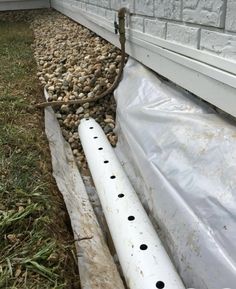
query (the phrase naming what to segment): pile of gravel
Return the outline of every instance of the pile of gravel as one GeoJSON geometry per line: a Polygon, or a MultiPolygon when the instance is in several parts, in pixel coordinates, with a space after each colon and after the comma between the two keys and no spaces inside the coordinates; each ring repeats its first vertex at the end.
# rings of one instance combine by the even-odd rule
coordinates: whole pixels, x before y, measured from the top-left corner
{"type": "MultiPolygon", "coordinates": [[[[64,16],[54,11],[50,11],[35,15],[31,19],[31,26],[35,34],[34,53],[38,68],[38,76],[40,81],[46,88],[50,96],[50,101],[61,100],[66,101],[71,100],[91,98],[100,94],[110,87],[114,81],[118,71],[121,58],[120,50],[94,33],[64,16]]],[[[114,133],[116,105],[112,94],[102,99],[95,103],[86,103],[82,105],[63,105],[56,110],[56,115],[61,126],[64,137],[70,144],[79,167],[86,167],[85,160],[79,140],[77,129],[81,119],[85,117],[92,117],[101,125],[111,144],[115,146],[118,139],[114,133]]]]}

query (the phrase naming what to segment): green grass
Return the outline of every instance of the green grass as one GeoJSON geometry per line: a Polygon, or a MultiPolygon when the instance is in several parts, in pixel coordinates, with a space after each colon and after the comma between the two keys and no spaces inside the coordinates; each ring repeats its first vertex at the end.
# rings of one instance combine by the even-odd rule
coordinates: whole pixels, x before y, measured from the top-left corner
{"type": "Polygon", "coordinates": [[[68,218],[62,201],[59,195],[51,175],[50,160],[47,143],[43,132],[42,121],[43,115],[34,109],[32,104],[39,99],[42,92],[36,77],[36,67],[31,47],[33,36],[28,24],[23,22],[0,22],[0,145],[0,288],[79,288],[79,278],[75,261],[75,253],[71,231],[68,227],[68,218]]]}

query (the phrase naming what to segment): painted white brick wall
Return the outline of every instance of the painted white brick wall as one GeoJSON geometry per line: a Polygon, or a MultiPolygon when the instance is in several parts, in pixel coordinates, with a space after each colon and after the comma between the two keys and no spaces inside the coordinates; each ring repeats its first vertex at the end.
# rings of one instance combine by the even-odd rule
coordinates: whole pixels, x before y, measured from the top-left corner
{"type": "Polygon", "coordinates": [[[236,0],[228,0],[227,5],[226,23],[226,30],[231,31],[232,31],[236,32],[236,0]]]}
{"type": "Polygon", "coordinates": [[[226,1],[224,0],[183,0],[183,20],[187,22],[190,22],[199,24],[203,24],[209,26],[219,27],[223,27],[224,23],[224,19],[225,7],[226,1]]]}
{"type": "Polygon", "coordinates": [[[181,10],[182,0],[155,0],[155,16],[162,18],[169,19],[180,20],[181,18],[181,10]]]}
{"type": "Polygon", "coordinates": [[[105,18],[106,16],[106,9],[102,8],[103,7],[98,7],[97,10],[97,14],[100,16],[105,18]]]}
{"type": "Polygon", "coordinates": [[[130,27],[131,29],[143,32],[144,28],[144,19],[141,17],[135,16],[131,16],[130,19],[130,27]]]}
{"type": "Polygon", "coordinates": [[[227,58],[231,58],[235,60],[236,60],[236,36],[234,36],[222,33],[206,30],[202,30],[201,33],[201,38],[200,47],[202,50],[206,50],[208,51],[227,58]]]}
{"type": "Polygon", "coordinates": [[[133,14],[134,10],[135,0],[120,0],[121,4],[120,2],[120,7],[118,8],[124,7],[128,8],[130,12],[132,12],[133,14]]]}
{"type": "Polygon", "coordinates": [[[146,34],[147,34],[161,38],[165,38],[166,32],[166,22],[157,20],[145,19],[144,28],[146,34]]]}
{"type": "Polygon", "coordinates": [[[87,11],[94,14],[98,14],[98,7],[93,5],[88,4],[87,7],[87,11]]]}
{"type": "Polygon", "coordinates": [[[121,1],[119,0],[111,0],[111,4],[109,5],[111,5],[111,9],[118,10],[121,6],[121,1]]]}
{"type": "Polygon", "coordinates": [[[147,16],[154,16],[154,0],[136,0],[135,3],[135,13],[140,14],[147,16]]]}
{"type": "Polygon", "coordinates": [[[100,6],[107,8],[110,8],[110,1],[108,0],[99,0],[97,4],[100,6]]]}
{"type": "Polygon", "coordinates": [[[116,11],[110,10],[106,10],[106,19],[112,22],[114,22],[116,13],[114,12],[116,11]]]}
{"type": "Polygon", "coordinates": [[[166,39],[173,42],[180,43],[180,44],[196,48],[198,48],[199,32],[200,29],[198,28],[181,25],[177,24],[169,23],[167,25],[167,34],[166,39]]]}
{"type": "MultiPolygon", "coordinates": [[[[131,14],[128,21],[131,30],[138,31],[154,37],[166,40],[166,43],[174,43],[177,45],[185,46],[192,49],[204,51],[224,58],[236,60],[236,50],[235,46],[236,28],[236,0],[73,0],[82,3],[87,6],[87,11],[105,18],[112,26],[116,16],[118,9],[122,7],[127,7],[131,14]]],[[[93,19],[96,23],[96,18],[93,19]]]]}
{"type": "Polygon", "coordinates": [[[121,8],[121,7],[125,7],[129,9],[129,11],[133,13],[134,11],[134,1],[136,0],[110,0],[111,9],[117,10],[121,8]]]}
{"type": "Polygon", "coordinates": [[[89,0],[88,4],[89,3],[95,5],[99,4],[98,3],[98,0],[89,0]]]}

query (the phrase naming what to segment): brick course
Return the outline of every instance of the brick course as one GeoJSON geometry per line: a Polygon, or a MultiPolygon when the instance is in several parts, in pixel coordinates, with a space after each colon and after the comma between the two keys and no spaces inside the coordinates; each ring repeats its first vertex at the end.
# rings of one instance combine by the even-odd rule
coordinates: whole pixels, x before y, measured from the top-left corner
{"type": "Polygon", "coordinates": [[[236,0],[73,0],[81,3],[82,9],[86,9],[90,13],[96,14],[112,23],[117,16],[118,9],[122,7],[127,7],[131,14],[127,19],[131,30],[135,30],[158,38],[165,39],[169,42],[174,42],[183,46],[189,47],[193,49],[199,49],[229,59],[236,60],[236,0]]]}

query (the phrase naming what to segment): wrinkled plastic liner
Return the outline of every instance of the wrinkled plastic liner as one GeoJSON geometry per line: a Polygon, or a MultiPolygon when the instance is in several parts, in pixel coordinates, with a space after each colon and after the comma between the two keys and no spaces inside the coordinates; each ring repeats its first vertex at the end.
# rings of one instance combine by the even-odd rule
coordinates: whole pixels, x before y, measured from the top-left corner
{"type": "Polygon", "coordinates": [[[235,124],[221,116],[211,107],[184,91],[167,82],[160,79],[153,73],[133,59],[129,59],[124,71],[123,79],[115,93],[117,104],[117,131],[119,140],[116,151],[124,167],[143,203],[158,226],[164,243],[187,287],[203,289],[236,288],[236,128],[235,124]]]}

